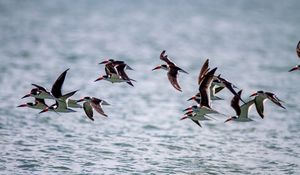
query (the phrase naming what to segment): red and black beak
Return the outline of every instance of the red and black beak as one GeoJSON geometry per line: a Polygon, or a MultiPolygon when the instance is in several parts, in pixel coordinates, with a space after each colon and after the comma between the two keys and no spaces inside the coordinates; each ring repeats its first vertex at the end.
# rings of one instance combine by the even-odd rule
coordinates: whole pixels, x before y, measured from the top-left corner
{"type": "Polygon", "coordinates": [[[93,82],[99,81],[104,79],[104,77],[102,76],[98,78],[93,82]]]}
{"type": "Polygon", "coordinates": [[[252,97],[257,95],[257,92],[256,92],[251,95],[249,96],[252,97]]]}
{"type": "Polygon", "coordinates": [[[40,112],[38,113],[40,114],[48,111],[49,109],[50,108],[46,108],[40,112]]]}
{"type": "Polygon", "coordinates": [[[196,98],[196,96],[192,96],[192,97],[187,100],[188,101],[197,99],[196,98]]]}
{"type": "Polygon", "coordinates": [[[183,120],[188,118],[188,116],[186,115],[184,116],[179,120],[183,120]]]}
{"type": "Polygon", "coordinates": [[[161,68],[160,64],[159,66],[158,66],[151,70],[153,71],[161,68]]]}
{"type": "Polygon", "coordinates": [[[77,102],[81,102],[84,101],[84,98],[77,100],[77,102]]]}
{"type": "Polygon", "coordinates": [[[297,66],[293,68],[288,71],[291,72],[296,70],[299,70],[300,68],[297,66]]]}
{"type": "Polygon", "coordinates": [[[187,107],[189,108],[184,109],[183,112],[192,110],[192,107],[187,107]]]}
{"type": "Polygon", "coordinates": [[[110,61],[106,60],[99,63],[100,64],[106,64],[110,61]]]}
{"type": "Polygon", "coordinates": [[[18,106],[16,107],[27,107],[29,105],[25,104],[22,104],[18,106]]]}
{"type": "Polygon", "coordinates": [[[224,123],[228,122],[232,120],[232,117],[231,117],[227,119],[224,123]]]}
{"type": "Polygon", "coordinates": [[[23,99],[31,96],[31,94],[27,94],[20,99],[23,99]]]}

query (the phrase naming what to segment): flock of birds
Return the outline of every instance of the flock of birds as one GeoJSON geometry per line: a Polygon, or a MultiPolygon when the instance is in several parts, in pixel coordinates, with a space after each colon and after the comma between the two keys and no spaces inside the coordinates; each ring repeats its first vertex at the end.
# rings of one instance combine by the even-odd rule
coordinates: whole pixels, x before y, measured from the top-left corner
{"type": "MultiPolygon", "coordinates": [[[[216,75],[217,67],[211,69],[209,66],[209,58],[204,63],[200,71],[198,78],[199,92],[195,95],[191,97],[188,101],[193,100],[197,104],[184,109],[184,115],[180,120],[190,119],[199,126],[202,127],[199,121],[210,120],[210,115],[213,114],[225,115],[212,108],[211,101],[223,99],[215,95],[225,89],[228,89],[233,95],[231,102],[231,106],[235,111],[236,115],[229,117],[225,122],[231,121],[246,122],[253,120],[247,116],[252,106],[255,106],[257,112],[261,118],[264,118],[264,103],[269,100],[278,106],[285,109],[280,99],[273,93],[260,90],[250,95],[251,99],[245,102],[241,97],[242,91],[236,91],[237,87],[229,81],[220,76],[221,74],[216,75]],[[240,105],[240,100],[244,104],[240,105]]],[[[77,100],[70,98],[79,90],[76,90],[62,95],[62,88],[68,69],[66,69],[54,82],[50,92],[42,86],[35,84],[31,84],[34,86],[29,93],[21,98],[32,97],[36,100],[35,101],[22,104],[17,107],[27,107],[42,110],[38,113],[43,113],[48,111],[52,111],[56,113],[62,113],[77,112],[71,108],[83,108],[88,118],[94,120],[93,110],[106,117],[108,117],[103,110],[103,105],[109,105],[109,103],[99,98],[87,96],[81,99],[77,100]],[[55,100],[54,104],[50,105],[46,104],[45,99],[55,100]],[[81,105],[79,102],[85,102],[81,105]]],[[[112,83],[126,83],[132,86],[135,81],[126,75],[126,70],[134,70],[123,61],[108,59],[98,64],[105,64],[105,69],[106,75],[101,76],[94,81],[106,80],[112,83]]],[[[165,49],[160,55],[160,59],[166,63],[156,66],[152,71],[160,69],[166,70],[169,81],[176,90],[181,91],[182,90],[178,82],[178,73],[180,72],[188,74],[189,73],[179,67],[166,55],[165,49]]],[[[300,59],[300,41],[299,41],[296,48],[296,53],[300,59]]],[[[289,70],[289,72],[300,70],[300,65],[298,65],[289,70]]]]}

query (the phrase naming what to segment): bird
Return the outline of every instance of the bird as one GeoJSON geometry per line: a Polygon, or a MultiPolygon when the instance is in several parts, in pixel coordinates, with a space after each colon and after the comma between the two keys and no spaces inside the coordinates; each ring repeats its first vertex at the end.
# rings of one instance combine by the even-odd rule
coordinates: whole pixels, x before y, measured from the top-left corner
{"type": "Polygon", "coordinates": [[[194,105],[187,108],[183,111],[191,111],[195,112],[199,115],[213,114],[214,113],[220,114],[219,112],[211,108],[210,103],[211,103],[210,92],[210,87],[212,83],[215,71],[218,69],[216,68],[215,68],[208,72],[207,72],[202,81],[199,87],[200,96],[201,96],[200,104],[194,105]]]}
{"type": "MultiPolygon", "coordinates": [[[[300,41],[299,41],[296,47],[296,52],[299,59],[300,57],[300,41]]],[[[296,70],[300,70],[300,65],[298,65],[289,70],[289,72],[295,71],[296,70]]]]}
{"type": "Polygon", "coordinates": [[[30,93],[29,93],[22,97],[22,99],[32,96],[31,97],[42,99],[54,99],[54,98],[49,91],[48,91],[43,87],[39,85],[35,84],[31,84],[36,87],[32,89],[31,89],[30,93]]]}
{"type": "Polygon", "coordinates": [[[175,89],[179,91],[182,91],[177,79],[178,73],[178,72],[182,72],[187,74],[189,73],[179,67],[169,59],[167,55],[165,55],[166,50],[163,50],[160,55],[160,59],[168,64],[164,64],[156,66],[152,71],[159,69],[167,70],[168,71],[167,75],[170,82],[175,89]]]}
{"type": "Polygon", "coordinates": [[[44,99],[35,98],[35,99],[34,103],[30,102],[22,104],[16,107],[26,107],[34,109],[40,109],[40,110],[44,109],[48,107],[48,105],[46,104],[44,99]]]}
{"type": "Polygon", "coordinates": [[[251,108],[254,104],[254,100],[251,100],[245,103],[241,106],[239,104],[240,99],[242,92],[242,90],[241,90],[237,93],[238,94],[234,96],[231,101],[231,107],[235,110],[236,114],[236,116],[232,116],[227,119],[224,123],[228,122],[232,120],[233,121],[241,122],[245,122],[254,121],[248,117],[248,114],[251,108]]]}
{"type": "Polygon", "coordinates": [[[88,97],[85,97],[77,101],[78,102],[86,101],[83,103],[83,107],[85,112],[87,116],[90,120],[94,121],[93,114],[93,109],[97,111],[100,114],[106,117],[107,117],[107,114],[105,114],[102,108],[102,105],[110,105],[110,104],[103,100],[93,97],[92,98],[87,96],[88,97]]]}
{"type": "MultiPolygon", "coordinates": [[[[59,112],[64,113],[76,112],[76,111],[70,108],[69,107],[67,101],[67,100],[69,97],[74,95],[77,91],[73,91],[71,92],[66,94],[60,97],[58,98],[60,99],[55,100],[55,103],[39,112],[40,114],[48,111],[53,111],[59,113],[59,112]]],[[[76,102],[77,104],[77,101],[76,102]]]]}
{"type": "Polygon", "coordinates": [[[183,120],[188,118],[190,119],[196,124],[200,127],[202,127],[199,121],[211,120],[204,115],[200,115],[192,111],[187,111],[184,115],[180,120],[183,120]]]}
{"type": "MultiPolygon", "coordinates": [[[[222,75],[217,75],[219,76],[214,77],[214,79],[213,83],[221,87],[226,87],[234,96],[238,96],[237,92],[233,89],[237,86],[234,86],[232,83],[225,79],[220,76],[222,75]]],[[[240,99],[244,104],[245,102],[241,97],[240,99]]]]}
{"type": "MultiPolygon", "coordinates": [[[[210,70],[209,65],[209,59],[206,59],[201,68],[198,77],[198,85],[200,85],[204,78],[207,72],[210,70]]],[[[215,94],[221,91],[225,87],[221,87],[214,83],[214,80],[212,84],[210,87],[210,96],[211,100],[222,100],[222,98],[216,96],[215,94]]],[[[188,99],[188,101],[193,100],[197,102],[198,103],[200,103],[201,97],[201,95],[199,91],[197,94],[188,99]]]]}
{"type": "Polygon", "coordinates": [[[269,100],[271,101],[278,106],[284,109],[287,109],[279,102],[282,102],[276,95],[270,92],[265,92],[261,90],[259,90],[251,95],[250,97],[255,97],[254,100],[256,108],[258,113],[263,120],[264,116],[264,103],[267,101],[265,100],[269,100]]]}
{"type": "Polygon", "coordinates": [[[115,65],[121,64],[125,64],[125,69],[128,70],[135,70],[133,69],[127,64],[123,61],[111,59],[107,59],[103,61],[98,64],[103,64],[107,65],[108,64],[112,64],[113,68],[115,65]]]}
{"type": "Polygon", "coordinates": [[[117,61],[117,63],[110,61],[105,61],[100,63],[100,64],[104,64],[105,62],[105,69],[106,75],[103,75],[97,78],[94,82],[102,80],[106,80],[112,83],[118,83],[125,82],[132,86],[133,86],[132,82],[130,81],[136,81],[134,80],[129,78],[127,74],[125,73],[125,69],[134,70],[131,68],[129,69],[129,66],[122,61],[117,61]]]}

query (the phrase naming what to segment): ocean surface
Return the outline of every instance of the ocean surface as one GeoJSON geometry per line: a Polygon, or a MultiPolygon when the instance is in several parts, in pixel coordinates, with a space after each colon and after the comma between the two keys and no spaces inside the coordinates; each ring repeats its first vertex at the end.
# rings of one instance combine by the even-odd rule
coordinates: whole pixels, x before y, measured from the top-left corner
{"type": "MultiPolygon", "coordinates": [[[[300,0],[251,0],[182,1],[178,0],[152,1],[141,0],[107,1],[54,0],[48,1],[32,1],[0,0],[0,7],[0,161],[0,174],[202,174],[300,174],[300,71],[289,73],[288,70],[300,62],[296,55],[295,48],[300,38],[300,0]],[[217,72],[243,90],[243,99],[248,100],[250,95],[258,90],[274,92],[284,102],[285,110],[268,101],[265,106],[265,119],[261,119],[253,107],[249,116],[255,121],[246,123],[224,122],[227,117],[220,115],[214,115],[212,120],[201,122],[202,129],[189,120],[179,121],[183,114],[182,110],[194,103],[186,101],[198,91],[197,80],[199,70],[206,58],[210,58],[210,67],[218,67],[217,72]],[[95,122],[90,121],[81,108],[75,113],[57,115],[53,112],[38,114],[39,110],[15,107],[32,99],[20,99],[32,88],[31,83],[43,85],[49,89],[59,74],[70,67],[62,92],[80,89],[72,98],[77,99],[87,96],[97,97],[105,100],[112,105],[102,107],[109,117],[105,118],[99,114],[95,114],[95,122]],[[113,84],[106,81],[92,82],[104,73],[103,65],[97,64],[107,58],[112,58],[126,61],[135,71],[126,71],[131,78],[136,80],[134,88],[125,83],[113,84]],[[190,74],[179,74],[179,82],[184,92],[176,91],[170,84],[164,70],[150,71],[161,62],[158,55],[165,49],[172,60],[190,74]]],[[[212,107],[229,116],[234,115],[234,111],[230,106],[231,94],[227,89],[218,95],[226,100],[212,102],[212,107]]]]}

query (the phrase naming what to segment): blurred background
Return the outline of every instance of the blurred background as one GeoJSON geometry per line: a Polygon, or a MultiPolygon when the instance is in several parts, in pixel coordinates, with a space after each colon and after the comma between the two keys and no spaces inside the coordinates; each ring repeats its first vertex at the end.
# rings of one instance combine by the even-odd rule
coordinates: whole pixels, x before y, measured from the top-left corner
{"type": "MultiPolygon", "coordinates": [[[[272,0],[234,1],[221,0],[185,1],[175,0],[153,1],[140,0],[108,1],[84,0],[50,1],[30,1],[0,0],[0,147],[0,173],[7,174],[135,174],[222,174],[300,174],[300,116],[299,72],[287,73],[289,69],[300,63],[295,51],[296,45],[300,39],[299,32],[299,10],[300,2],[296,0],[276,1],[272,0]],[[252,93],[258,90],[274,92],[284,103],[286,111],[267,101],[265,108],[265,119],[261,119],[253,107],[249,116],[256,121],[247,123],[224,123],[226,117],[215,115],[213,120],[201,123],[203,127],[199,127],[189,120],[179,121],[183,114],[182,110],[194,103],[186,101],[198,91],[197,78],[200,69],[206,58],[210,58],[210,67],[218,67],[217,72],[243,90],[243,97],[246,101],[252,93]],[[63,88],[64,92],[80,89],[73,98],[78,99],[88,95],[106,100],[112,106],[105,106],[104,111],[110,116],[106,118],[96,114],[94,123],[85,117],[84,110],[78,109],[76,113],[58,115],[50,112],[39,115],[37,110],[15,107],[32,99],[20,99],[32,88],[31,83],[40,84],[50,89],[53,82],[66,68],[70,68],[63,88]],[[114,84],[106,81],[92,82],[105,73],[103,65],[97,64],[108,58],[112,58],[126,61],[135,71],[128,71],[129,76],[137,81],[132,87],[124,83],[114,84]],[[184,92],[177,92],[169,82],[165,71],[150,71],[156,66],[162,63],[158,58],[162,50],[166,50],[171,59],[190,74],[179,74],[179,81],[184,92]]],[[[231,93],[225,89],[218,95],[226,100],[212,103],[214,108],[229,116],[236,114],[230,106],[231,93]]]]}

